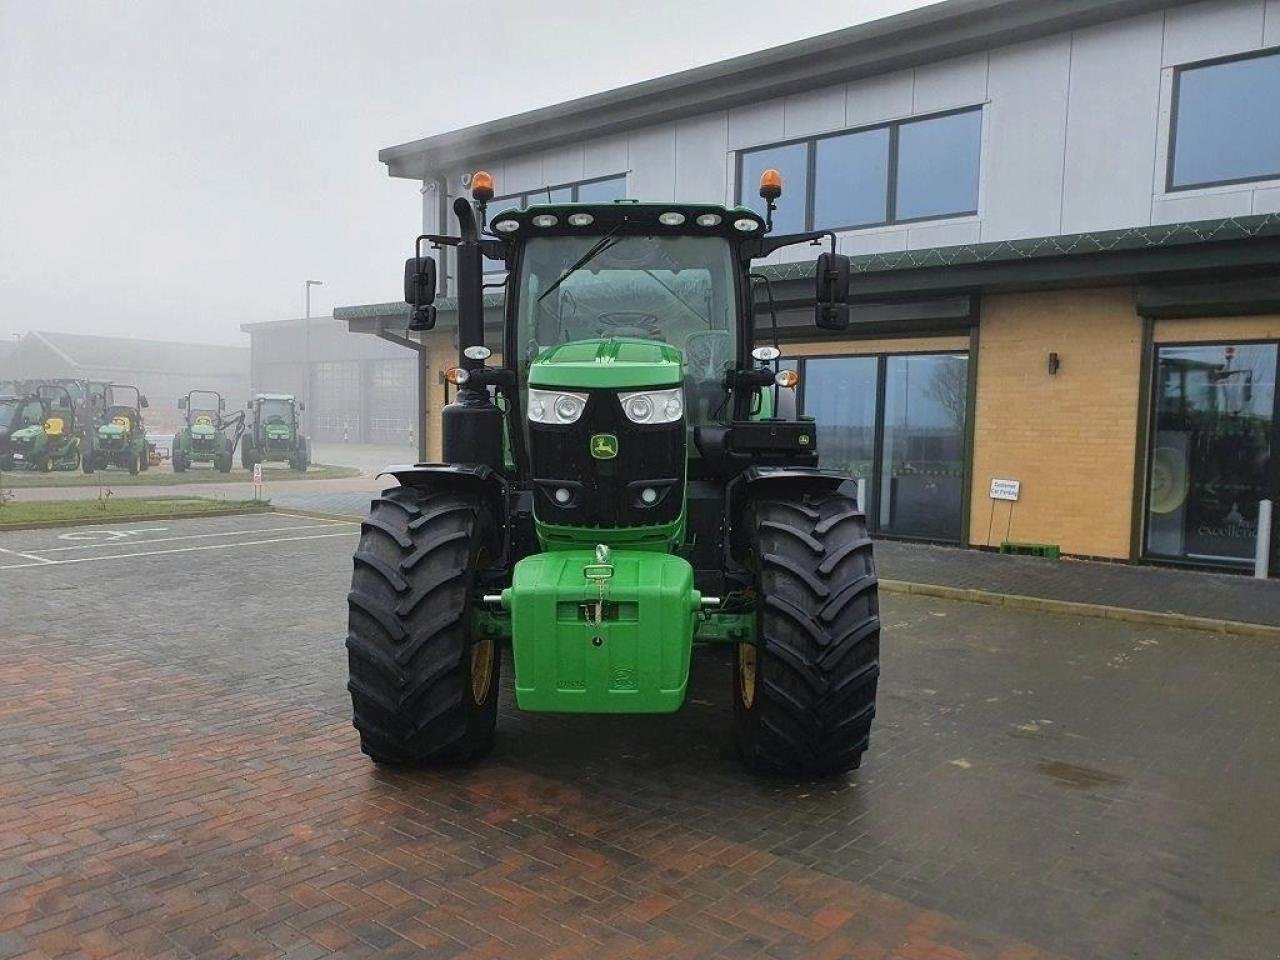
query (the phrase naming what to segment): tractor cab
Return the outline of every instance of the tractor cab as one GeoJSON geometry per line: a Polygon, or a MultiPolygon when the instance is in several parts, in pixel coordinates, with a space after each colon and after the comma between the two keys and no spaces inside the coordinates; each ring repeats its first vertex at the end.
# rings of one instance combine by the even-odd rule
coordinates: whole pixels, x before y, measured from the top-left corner
{"type": "Polygon", "coordinates": [[[814,421],[776,416],[780,393],[798,386],[796,371],[781,368],[770,279],[753,271],[753,262],[791,243],[830,244],[813,265],[817,328],[847,328],[850,266],[828,231],[770,236],[782,177],[768,169],[759,184],[766,212],[711,204],[633,202],[544,204],[488,214],[494,179],[481,170],[470,177],[472,200],[454,200],[459,236],[421,235],[404,272],[410,332],[434,327],[436,267],[425,247],[454,248],[457,263],[458,363],[444,374],[457,393],[441,412],[443,463],[389,468],[400,484],[374,503],[355,556],[348,639],[355,723],[365,752],[384,763],[457,760],[481,756],[492,744],[498,665],[494,644],[511,642],[516,706],[529,711],[572,713],[660,713],[678,710],[685,700],[694,643],[725,643],[733,649],[734,739],[743,758],[756,769],[831,775],[857,766],[868,742],[878,671],[879,623],[871,545],[851,477],[819,468],[814,421]],[[484,260],[506,270],[502,365],[493,364],[484,337],[484,260]],[[772,336],[757,344],[757,299],[768,305],[772,336]]]}

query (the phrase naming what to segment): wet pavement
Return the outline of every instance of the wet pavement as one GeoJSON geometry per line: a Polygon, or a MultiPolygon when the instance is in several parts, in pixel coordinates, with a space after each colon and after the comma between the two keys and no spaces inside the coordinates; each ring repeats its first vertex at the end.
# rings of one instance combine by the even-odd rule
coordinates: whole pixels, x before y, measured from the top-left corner
{"type": "Polygon", "coordinates": [[[413,774],[378,771],[359,753],[345,692],[344,617],[354,527],[268,515],[0,534],[0,921],[0,956],[572,957],[1141,958],[1255,958],[1272,956],[1280,939],[1280,833],[1273,814],[1280,789],[1280,643],[895,595],[884,595],[884,675],[872,746],[860,771],[831,782],[760,780],[740,769],[729,744],[729,663],[714,651],[698,650],[688,706],[670,718],[575,718],[520,714],[504,699],[495,755],[475,767],[413,774]]]}

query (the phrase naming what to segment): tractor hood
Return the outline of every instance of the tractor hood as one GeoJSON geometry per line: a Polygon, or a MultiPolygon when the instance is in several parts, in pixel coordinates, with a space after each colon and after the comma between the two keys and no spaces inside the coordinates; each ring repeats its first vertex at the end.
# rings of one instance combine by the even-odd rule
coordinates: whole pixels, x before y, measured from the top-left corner
{"type": "Polygon", "coordinates": [[[291,429],[287,424],[272,423],[265,425],[265,434],[268,440],[284,440],[289,438],[291,434],[291,429]]]}
{"type": "Polygon", "coordinates": [[[126,431],[124,427],[117,423],[113,422],[109,422],[101,425],[97,428],[97,433],[100,438],[107,439],[117,438],[123,436],[126,431]]]}
{"type": "Polygon", "coordinates": [[[530,367],[529,384],[535,387],[590,388],[621,389],[639,387],[678,386],[682,381],[682,357],[680,351],[665,343],[646,339],[608,338],[576,341],[547,348],[540,353],[530,367]]]}
{"type": "Polygon", "coordinates": [[[43,435],[44,431],[42,426],[38,424],[33,424],[15,431],[11,435],[11,439],[20,442],[29,442],[43,435]]]}
{"type": "Polygon", "coordinates": [[[215,429],[211,424],[195,423],[190,428],[191,437],[198,439],[207,439],[212,438],[215,434],[215,429]]]}

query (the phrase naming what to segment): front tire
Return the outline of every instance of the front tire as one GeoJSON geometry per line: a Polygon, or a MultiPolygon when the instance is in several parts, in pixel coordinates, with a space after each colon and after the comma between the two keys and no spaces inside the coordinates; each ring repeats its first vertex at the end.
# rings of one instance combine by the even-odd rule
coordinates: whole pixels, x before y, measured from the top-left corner
{"type": "Polygon", "coordinates": [[[485,565],[495,520],[477,497],[466,493],[401,487],[389,489],[373,502],[356,551],[349,603],[349,689],[362,750],[379,764],[457,763],[477,759],[489,753],[494,740],[501,656],[495,640],[472,637],[469,624],[477,571],[485,565]]]}
{"type": "Polygon", "coordinates": [[[734,739],[740,756],[757,771],[793,775],[832,776],[858,767],[868,743],[879,673],[879,627],[877,583],[865,519],[852,497],[828,492],[795,502],[759,500],[749,506],[744,522],[746,561],[755,574],[759,607],[756,642],[734,648],[734,739]]]}

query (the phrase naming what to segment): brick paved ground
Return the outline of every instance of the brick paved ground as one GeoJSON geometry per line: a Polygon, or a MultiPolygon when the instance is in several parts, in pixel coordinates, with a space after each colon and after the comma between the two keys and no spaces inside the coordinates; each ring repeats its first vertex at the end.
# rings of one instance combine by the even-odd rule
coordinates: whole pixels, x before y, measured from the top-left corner
{"type": "Polygon", "coordinates": [[[1280,837],[1273,806],[1280,789],[1280,646],[1263,642],[894,596],[885,598],[886,645],[880,716],[864,769],[844,781],[794,784],[752,778],[739,769],[728,746],[727,664],[715,657],[698,658],[689,707],[676,717],[603,720],[520,715],[505,704],[494,758],[472,769],[403,775],[377,771],[358,754],[343,685],[342,624],[351,539],[342,532],[276,516],[179,521],[121,544],[80,548],[53,532],[0,536],[0,548],[50,558],[143,556],[0,571],[0,956],[578,957],[1141,958],[1273,957],[1280,934],[1280,837]]]}

